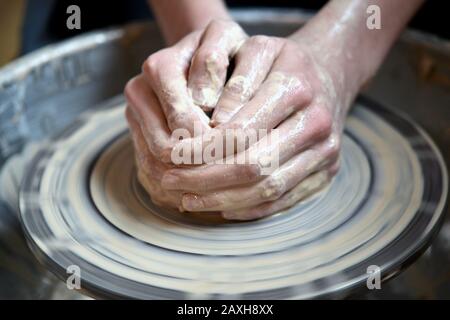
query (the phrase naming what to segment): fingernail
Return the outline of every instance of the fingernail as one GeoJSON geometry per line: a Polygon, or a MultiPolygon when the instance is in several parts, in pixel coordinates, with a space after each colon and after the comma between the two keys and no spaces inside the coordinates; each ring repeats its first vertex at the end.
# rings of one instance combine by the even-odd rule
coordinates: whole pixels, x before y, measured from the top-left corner
{"type": "Polygon", "coordinates": [[[199,210],[203,208],[203,201],[202,201],[200,196],[193,194],[185,194],[184,196],[183,194],[182,203],[183,207],[188,211],[194,211],[199,210]]]}
{"type": "Polygon", "coordinates": [[[227,122],[230,121],[237,112],[238,111],[233,112],[230,112],[224,108],[221,104],[220,108],[216,109],[215,113],[213,117],[212,121],[214,121],[216,126],[227,122]]]}
{"type": "Polygon", "coordinates": [[[172,190],[177,189],[178,184],[180,180],[179,177],[169,173],[165,173],[163,177],[161,183],[162,187],[166,189],[172,190]]]}

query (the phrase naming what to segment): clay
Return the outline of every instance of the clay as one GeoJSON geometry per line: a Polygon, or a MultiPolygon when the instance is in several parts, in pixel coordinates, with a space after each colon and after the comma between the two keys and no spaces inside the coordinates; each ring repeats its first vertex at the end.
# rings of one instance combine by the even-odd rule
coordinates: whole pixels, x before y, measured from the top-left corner
{"type": "MultiPolygon", "coordinates": [[[[39,254],[48,262],[62,267],[63,272],[68,264],[78,263],[83,273],[83,288],[100,284],[109,292],[129,297],[237,298],[302,298],[316,296],[337,286],[365,285],[367,266],[378,264],[383,274],[388,266],[399,266],[423,244],[427,234],[436,227],[446,200],[447,189],[445,167],[432,142],[420,131],[404,120],[397,130],[374,111],[360,105],[354,108],[347,122],[343,143],[340,171],[325,189],[307,198],[302,198],[330,181],[325,171],[310,176],[283,199],[293,206],[265,219],[245,223],[227,221],[213,213],[188,213],[162,207],[152,202],[138,180],[131,141],[127,133],[127,125],[123,117],[123,106],[97,113],[86,119],[86,123],[66,137],[52,142],[30,162],[21,193],[20,205],[24,228],[39,254]],[[428,161],[436,161],[436,166],[422,165],[420,155],[426,151],[428,161]],[[405,125],[409,127],[408,140],[400,131],[405,125]],[[423,193],[430,188],[437,192],[423,193]]],[[[385,116],[400,118],[384,111],[385,116]]],[[[268,208],[261,206],[258,210],[262,213],[268,208]]]]}

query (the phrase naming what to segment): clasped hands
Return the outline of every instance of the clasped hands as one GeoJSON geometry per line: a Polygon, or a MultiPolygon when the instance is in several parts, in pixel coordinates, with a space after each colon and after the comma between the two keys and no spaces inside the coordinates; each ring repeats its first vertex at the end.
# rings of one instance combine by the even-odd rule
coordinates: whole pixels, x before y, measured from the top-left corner
{"type": "Polygon", "coordinates": [[[204,29],[191,33],[174,45],[150,55],[143,65],[142,73],[129,81],[125,89],[127,101],[126,115],[134,146],[138,178],[156,204],[176,208],[182,211],[198,211],[219,212],[225,219],[246,220],[261,218],[287,208],[326,185],[338,170],[340,144],[345,114],[345,92],[332,72],[325,65],[318,54],[313,52],[298,39],[263,36],[248,36],[235,21],[214,20],[204,29]],[[246,145],[246,149],[224,153],[230,163],[174,164],[173,151],[181,145],[194,148],[207,134],[216,133],[224,134],[229,129],[244,132],[251,130],[267,130],[267,135],[246,145]],[[273,149],[277,149],[277,168],[265,175],[261,161],[273,149]],[[192,134],[192,138],[181,140],[172,134],[178,129],[182,129],[192,134]],[[254,160],[244,163],[236,161],[245,155],[254,160]],[[194,136],[200,127],[202,134],[194,136]],[[277,135],[270,135],[277,129],[277,135]]]}

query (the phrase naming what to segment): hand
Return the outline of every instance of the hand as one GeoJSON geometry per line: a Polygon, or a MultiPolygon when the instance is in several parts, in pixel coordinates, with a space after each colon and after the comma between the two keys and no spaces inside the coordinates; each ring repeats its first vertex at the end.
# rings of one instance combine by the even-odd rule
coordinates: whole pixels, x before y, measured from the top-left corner
{"type": "MultiPolygon", "coordinates": [[[[207,164],[196,167],[171,169],[163,175],[162,186],[168,190],[189,191],[183,195],[182,202],[183,208],[189,211],[221,211],[224,217],[230,219],[253,219],[277,212],[290,206],[312,192],[324,186],[338,170],[338,158],[343,125],[349,102],[356,92],[346,88],[336,75],[339,65],[333,70],[308,48],[301,45],[301,41],[271,37],[258,36],[248,39],[236,55],[236,67],[225,87],[214,113],[213,118],[216,126],[213,130],[219,131],[225,136],[225,129],[277,129],[279,136],[268,144],[267,139],[271,137],[272,133],[249,147],[245,152],[256,161],[243,165],[207,164]],[[263,162],[275,145],[278,150],[280,167],[267,176],[261,174],[263,162]],[[242,103],[227,103],[237,101],[242,103]]],[[[184,146],[198,143],[205,137],[199,137],[179,142],[184,146]]],[[[235,154],[235,163],[240,163],[236,160],[243,154],[235,154]]]]}
{"type": "MultiPolygon", "coordinates": [[[[158,98],[168,124],[169,129],[174,130],[180,128],[188,129],[193,134],[193,123],[199,123],[205,131],[209,129],[209,118],[201,109],[210,110],[215,106],[225,83],[227,69],[230,61],[241,44],[248,37],[238,24],[230,20],[214,20],[204,29],[189,34],[175,45],[150,55],[143,65],[143,75],[151,89],[158,98]]],[[[139,116],[144,117],[145,110],[134,110],[139,116]]]]}
{"type": "Polygon", "coordinates": [[[170,161],[170,152],[175,142],[171,136],[172,130],[184,128],[193,133],[193,124],[200,124],[205,131],[209,130],[209,117],[202,111],[200,107],[207,109],[215,106],[217,98],[222,90],[225,79],[229,61],[247,36],[237,24],[231,21],[217,20],[212,22],[204,29],[191,33],[172,47],[164,49],[152,55],[144,62],[142,74],[130,80],[125,89],[125,93],[128,103],[126,114],[134,145],[139,179],[155,203],[177,208],[182,211],[180,191],[168,191],[162,188],[160,182],[165,171],[174,167],[166,163],[170,161]]]}
{"type": "Polygon", "coordinates": [[[146,83],[142,75],[132,79],[128,82],[126,92],[128,104],[126,111],[126,118],[128,122],[132,140],[134,145],[134,149],[135,161],[137,169],[138,180],[148,193],[155,204],[168,207],[176,208],[181,211],[183,211],[181,200],[182,198],[182,193],[178,191],[168,191],[161,187],[161,179],[165,172],[175,166],[162,162],[156,154],[163,152],[173,144],[162,110],[155,96],[146,83]],[[135,112],[136,109],[142,110],[147,109],[144,113],[144,118],[139,120],[138,116],[135,112]]]}

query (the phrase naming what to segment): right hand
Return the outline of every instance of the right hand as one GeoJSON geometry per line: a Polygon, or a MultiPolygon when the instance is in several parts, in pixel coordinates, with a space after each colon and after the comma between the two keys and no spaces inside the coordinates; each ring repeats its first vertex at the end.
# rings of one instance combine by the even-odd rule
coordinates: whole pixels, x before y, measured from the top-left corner
{"type": "Polygon", "coordinates": [[[178,191],[172,191],[163,189],[160,184],[163,175],[170,169],[175,167],[170,164],[162,162],[157,154],[162,154],[165,150],[169,150],[172,143],[170,131],[167,126],[165,118],[157,99],[146,83],[142,75],[132,79],[128,82],[126,92],[128,105],[125,113],[134,147],[134,153],[138,179],[141,184],[146,190],[151,197],[153,202],[158,205],[175,208],[181,211],[183,210],[181,205],[182,193],[178,191]],[[137,109],[145,109],[144,118],[139,118],[139,115],[133,110],[137,109]]]}

